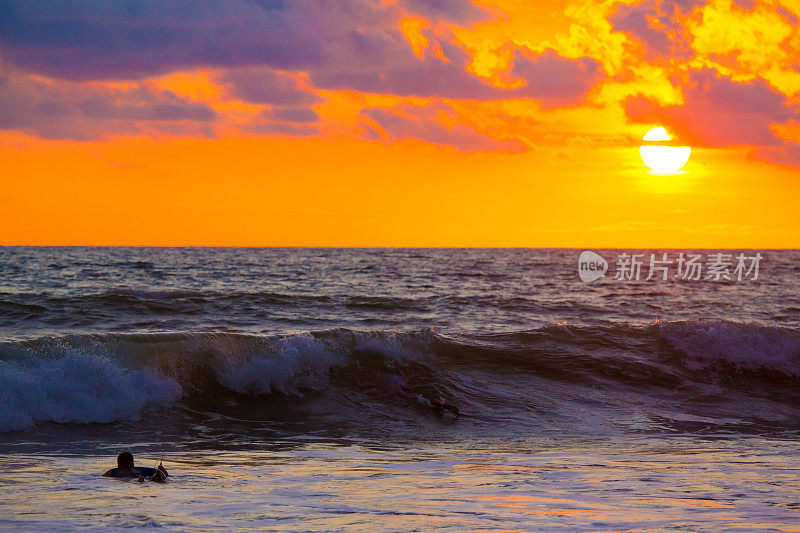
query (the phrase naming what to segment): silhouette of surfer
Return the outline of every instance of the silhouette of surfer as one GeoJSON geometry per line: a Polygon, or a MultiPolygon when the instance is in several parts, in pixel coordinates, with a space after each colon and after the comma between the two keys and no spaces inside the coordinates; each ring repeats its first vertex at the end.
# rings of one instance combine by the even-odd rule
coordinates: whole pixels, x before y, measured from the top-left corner
{"type": "Polygon", "coordinates": [[[137,479],[140,483],[147,480],[161,483],[165,482],[169,474],[160,462],[156,468],[140,467],[135,467],[132,453],[126,451],[119,454],[117,460],[118,466],[105,472],[102,476],[109,477],[132,479],[137,479]]]}
{"type": "Polygon", "coordinates": [[[397,390],[401,392],[407,396],[417,400],[422,399],[422,403],[430,407],[441,414],[448,411],[458,418],[460,413],[459,408],[455,405],[445,401],[441,398],[434,397],[414,391],[407,386],[405,382],[401,377],[394,374],[390,374],[388,379],[390,384],[397,390]]]}
{"type": "Polygon", "coordinates": [[[457,417],[460,415],[458,407],[451,403],[442,400],[437,398],[427,398],[433,408],[435,408],[438,412],[442,413],[446,410],[451,412],[457,417]]]}

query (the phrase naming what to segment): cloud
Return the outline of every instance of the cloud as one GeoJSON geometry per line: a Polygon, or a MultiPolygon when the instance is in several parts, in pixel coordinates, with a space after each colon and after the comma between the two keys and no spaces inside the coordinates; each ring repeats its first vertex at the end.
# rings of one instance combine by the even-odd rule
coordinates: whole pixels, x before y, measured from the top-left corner
{"type": "Polygon", "coordinates": [[[463,152],[484,151],[502,151],[517,152],[526,150],[528,146],[516,139],[498,139],[481,133],[460,122],[452,108],[443,104],[436,104],[428,106],[418,106],[402,105],[392,109],[371,108],[362,111],[362,122],[369,138],[390,140],[415,139],[441,145],[452,146],[463,152]]]}
{"type": "Polygon", "coordinates": [[[679,2],[659,0],[647,0],[638,4],[622,6],[609,19],[614,30],[624,32],[643,45],[646,57],[652,61],[657,59],[680,60],[687,60],[691,55],[691,48],[687,34],[682,23],[687,17],[687,13],[703,2],[679,2]]]}
{"type": "Polygon", "coordinates": [[[797,17],[788,11],[777,6],[772,2],[739,2],[733,5],[720,2],[708,2],[685,24],[692,37],[692,47],[697,56],[706,60],[706,64],[718,65],[721,71],[742,73],[763,76],[770,71],[791,71],[798,66],[797,40],[792,44],[792,37],[797,35],[797,17]]]}
{"type": "Polygon", "coordinates": [[[800,144],[795,143],[787,140],[782,140],[779,146],[760,147],[755,150],[752,155],[754,158],[775,164],[793,167],[800,168],[800,144]]]}
{"type": "Polygon", "coordinates": [[[290,1],[202,0],[167,0],[156,2],[134,2],[119,0],[3,0],[0,4],[0,44],[4,60],[45,75],[73,79],[134,79],[179,70],[207,66],[224,67],[259,66],[294,70],[326,67],[357,58],[367,49],[374,58],[382,58],[387,49],[396,46],[384,30],[396,12],[368,0],[294,0],[290,1]]]}
{"type": "Polygon", "coordinates": [[[4,60],[26,69],[50,76],[72,79],[134,79],[200,67],[234,68],[256,66],[287,70],[316,70],[356,63],[391,64],[409,52],[396,24],[406,14],[420,14],[435,20],[466,24],[486,18],[487,13],[467,0],[406,0],[394,3],[371,0],[166,0],[155,2],[136,2],[124,0],[1,0],[0,5],[0,44],[4,60]]]}
{"type": "Polygon", "coordinates": [[[405,0],[402,4],[406,11],[422,15],[430,19],[439,20],[445,20],[465,24],[483,20],[488,18],[488,13],[483,9],[474,5],[471,1],[465,0],[405,0]]]}
{"type": "Polygon", "coordinates": [[[437,36],[431,28],[427,37],[440,45],[444,57],[416,57],[398,27],[398,20],[407,13],[418,13],[435,20],[447,20],[465,24],[487,18],[487,12],[467,1],[408,0],[395,4],[363,0],[223,1],[201,0],[167,0],[159,2],[20,0],[1,0],[0,5],[0,44],[4,60],[28,71],[68,79],[136,79],[177,70],[211,66],[232,69],[222,77],[236,95],[250,102],[299,105],[311,103],[314,97],[300,89],[287,78],[270,72],[276,70],[309,72],[318,88],[343,88],[404,96],[429,96],[489,99],[526,96],[552,98],[555,92],[544,78],[562,76],[567,91],[585,91],[596,70],[588,58],[574,63],[549,51],[541,61],[520,52],[516,66],[528,87],[511,95],[469,72],[472,57],[464,47],[456,45],[453,33],[442,29],[437,36]]]}
{"type": "Polygon", "coordinates": [[[539,55],[535,55],[528,51],[520,49],[515,52],[515,57],[512,64],[511,72],[524,80],[524,86],[511,92],[513,97],[532,97],[542,102],[545,108],[583,103],[587,92],[601,79],[600,68],[600,63],[588,58],[581,58],[573,60],[560,57],[554,50],[550,49],[539,55]]]}
{"type": "MultiPolygon", "coordinates": [[[[331,70],[312,73],[311,79],[315,86],[324,89],[347,89],[370,93],[389,94],[406,97],[433,97],[455,99],[493,100],[523,98],[536,98],[546,107],[580,103],[591,88],[600,78],[600,63],[588,58],[570,59],[561,57],[551,48],[538,56],[526,49],[518,49],[515,53],[510,72],[520,78],[521,86],[509,89],[498,87],[470,72],[468,68],[472,58],[466,49],[447,40],[439,39],[436,47],[429,47],[423,57],[410,63],[384,69],[352,68],[345,70],[331,70]]],[[[429,41],[437,38],[432,34],[428,34],[429,41]]]]}
{"type": "Polygon", "coordinates": [[[110,88],[102,86],[88,86],[67,82],[44,81],[36,77],[16,74],[0,74],[0,129],[18,129],[46,138],[98,139],[113,134],[137,134],[158,131],[180,131],[205,135],[211,134],[208,125],[219,117],[207,104],[194,102],[168,91],[162,91],[140,83],[134,83],[125,88],[110,88]]]}
{"type": "MultiPolygon", "coordinates": [[[[43,79],[37,76],[15,72],[9,73],[0,71],[0,129],[20,130],[43,138],[87,140],[103,139],[113,135],[149,135],[153,134],[213,136],[217,128],[225,119],[208,105],[178,96],[171,91],[158,89],[150,82],[128,82],[124,84],[84,83],[43,79]]],[[[320,116],[306,104],[320,102],[320,98],[297,87],[283,78],[276,75],[268,79],[281,81],[273,84],[269,99],[273,104],[240,128],[249,132],[294,135],[309,135],[319,133],[311,124],[320,121],[320,116]]]]}
{"type": "Polygon", "coordinates": [[[41,136],[68,136],[72,126],[75,138],[102,136],[100,122],[109,123],[109,133],[141,132],[143,121],[211,121],[219,117],[205,104],[156,94],[153,89],[122,92],[122,101],[113,101],[97,82],[143,82],[161,74],[211,67],[211,79],[222,86],[224,97],[271,107],[244,128],[265,129],[269,123],[310,123],[320,120],[310,106],[324,102],[316,90],[345,90],[410,97],[487,100],[532,98],[545,108],[581,103],[600,77],[599,63],[589,58],[568,59],[549,49],[539,55],[509,42],[513,57],[508,75],[518,78],[513,88],[499,87],[470,71],[473,60],[470,49],[458,42],[452,24],[466,25],[488,18],[488,12],[469,1],[400,0],[393,2],[373,0],[165,0],[161,2],[133,2],[122,0],[0,0],[0,57],[22,84],[31,82],[36,74],[40,86],[31,89],[35,105],[27,101],[30,117],[13,116],[6,110],[5,128],[14,123],[41,136]],[[417,56],[400,29],[399,21],[409,15],[427,17],[423,31],[430,45],[417,56]],[[45,90],[46,81],[74,91],[81,82],[94,82],[82,98],[45,90]],[[41,117],[62,116],[57,124],[49,124],[41,117]]]}
{"type": "Polygon", "coordinates": [[[276,106],[265,109],[241,128],[245,131],[260,134],[276,134],[294,136],[308,136],[318,134],[319,130],[311,124],[321,121],[319,116],[312,108],[299,106],[276,106]]]}
{"type": "Polygon", "coordinates": [[[319,116],[313,109],[305,107],[280,107],[271,109],[261,115],[274,119],[275,120],[284,122],[307,123],[316,122],[320,120],[319,116]]]}
{"type": "Polygon", "coordinates": [[[684,104],[661,107],[657,103],[642,97],[629,98],[625,103],[625,110],[628,117],[636,122],[661,123],[675,131],[684,141],[699,146],[716,147],[740,145],[775,146],[781,143],[769,126],[797,116],[797,112],[789,107],[786,97],[758,78],[749,82],[736,82],[721,76],[711,69],[690,72],[688,85],[684,88],[684,104]]]}
{"type": "Polygon", "coordinates": [[[273,134],[293,136],[311,136],[319,133],[318,129],[316,128],[300,124],[277,122],[279,123],[270,122],[262,123],[254,122],[243,128],[247,131],[260,134],[273,134]]]}
{"type": "Polygon", "coordinates": [[[261,104],[284,105],[306,105],[321,102],[321,98],[311,92],[301,88],[297,81],[288,75],[266,70],[234,70],[226,72],[218,80],[227,85],[232,95],[248,102],[261,104]]]}

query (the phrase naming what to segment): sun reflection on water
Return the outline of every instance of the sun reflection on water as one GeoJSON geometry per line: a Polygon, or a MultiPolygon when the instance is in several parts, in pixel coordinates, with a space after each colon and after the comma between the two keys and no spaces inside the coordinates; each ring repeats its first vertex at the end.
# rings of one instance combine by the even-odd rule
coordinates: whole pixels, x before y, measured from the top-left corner
{"type": "MultiPolygon", "coordinates": [[[[634,446],[606,443],[586,447],[546,446],[520,451],[439,447],[382,449],[324,444],[308,444],[282,450],[194,451],[163,456],[174,475],[166,485],[111,480],[97,475],[111,462],[107,456],[0,455],[4,478],[0,483],[0,527],[154,527],[297,530],[321,531],[336,530],[371,531],[445,528],[470,531],[493,530],[500,524],[510,530],[567,529],[629,530],[642,528],[693,527],[796,530],[799,454],[787,453],[783,444],[760,443],[758,451],[749,451],[739,444],[698,447],[634,446]]],[[[142,453],[141,465],[151,458],[142,453]]]]}

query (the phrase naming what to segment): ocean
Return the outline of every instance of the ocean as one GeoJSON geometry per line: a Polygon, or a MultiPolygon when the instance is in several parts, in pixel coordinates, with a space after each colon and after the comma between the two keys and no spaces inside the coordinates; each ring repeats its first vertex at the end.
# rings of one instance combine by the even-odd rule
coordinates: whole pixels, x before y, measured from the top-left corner
{"type": "Polygon", "coordinates": [[[1,247],[0,252],[0,528],[72,530],[159,527],[182,531],[523,531],[800,530],[800,251],[752,250],[593,250],[609,267],[588,283],[578,274],[582,249],[386,249],[1,247]],[[171,474],[165,485],[101,478],[122,450],[130,450],[142,467],[161,461],[171,474]],[[686,276],[690,256],[701,271],[686,276]]]}

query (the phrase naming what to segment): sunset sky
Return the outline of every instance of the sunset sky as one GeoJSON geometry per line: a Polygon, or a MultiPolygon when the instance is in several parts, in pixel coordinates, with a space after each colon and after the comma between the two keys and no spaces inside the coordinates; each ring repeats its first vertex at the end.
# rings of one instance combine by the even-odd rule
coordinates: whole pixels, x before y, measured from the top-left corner
{"type": "Polygon", "coordinates": [[[0,1],[0,244],[304,246],[800,247],[800,1],[626,1],[394,0],[60,1],[0,1]],[[643,134],[661,124],[693,152],[682,173],[666,176],[649,173],[638,153],[643,134]]]}

